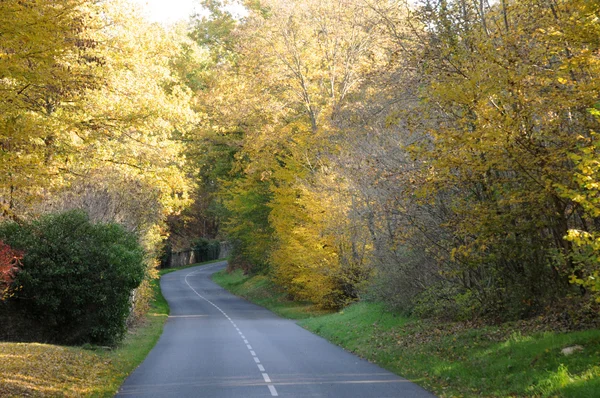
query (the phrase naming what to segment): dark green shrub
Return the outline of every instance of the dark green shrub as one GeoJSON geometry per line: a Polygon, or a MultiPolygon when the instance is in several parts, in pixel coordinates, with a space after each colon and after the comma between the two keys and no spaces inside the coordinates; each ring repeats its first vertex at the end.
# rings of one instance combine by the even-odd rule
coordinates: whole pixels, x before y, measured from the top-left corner
{"type": "Polygon", "coordinates": [[[40,339],[69,344],[84,343],[112,345],[121,339],[126,330],[126,319],[129,314],[132,291],[143,281],[145,270],[142,249],[135,235],[128,232],[119,224],[93,224],[82,210],[58,214],[45,216],[36,221],[21,224],[11,223],[0,225],[0,238],[16,249],[23,251],[22,269],[16,276],[13,283],[13,296],[11,300],[18,311],[45,327],[40,332],[40,339]]]}

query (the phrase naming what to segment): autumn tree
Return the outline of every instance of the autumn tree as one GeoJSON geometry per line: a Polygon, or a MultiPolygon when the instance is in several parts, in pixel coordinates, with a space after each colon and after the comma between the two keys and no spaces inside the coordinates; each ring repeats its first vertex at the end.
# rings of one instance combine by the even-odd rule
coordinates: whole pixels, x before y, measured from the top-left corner
{"type": "Polygon", "coordinates": [[[578,136],[588,137],[598,122],[586,111],[595,101],[595,42],[580,38],[580,21],[589,17],[590,10],[584,2],[505,2],[488,7],[460,1],[441,3],[428,3],[415,14],[425,29],[420,36],[425,39],[420,55],[422,71],[430,80],[421,94],[424,99],[419,112],[438,123],[437,127],[424,130],[427,138],[411,148],[410,153],[427,165],[414,192],[422,198],[422,206],[431,205],[443,211],[439,225],[447,232],[432,247],[441,246],[439,262],[443,275],[456,286],[460,286],[472,307],[504,316],[520,316],[538,308],[557,292],[565,289],[565,276],[573,272],[572,245],[566,237],[571,226],[582,226],[585,220],[582,207],[562,195],[558,186],[573,186],[573,164],[569,154],[578,149],[578,136]]]}
{"type": "MultiPolygon", "coordinates": [[[[112,0],[99,2],[78,0],[30,2],[10,1],[0,3],[2,43],[0,49],[0,86],[4,94],[0,102],[1,193],[3,216],[21,220],[32,219],[42,214],[74,209],[84,209],[95,222],[117,222],[138,235],[146,250],[147,275],[151,275],[159,247],[166,234],[164,223],[167,216],[180,211],[189,201],[189,181],[184,171],[183,140],[197,116],[190,106],[191,93],[176,70],[174,60],[191,41],[181,28],[167,29],[142,19],[134,6],[126,1],[112,0]]],[[[149,292],[146,280],[136,296],[141,299],[149,292]]],[[[144,306],[148,300],[137,300],[144,306]]]]}
{"type": "Polygon", "coordinates": [[[220,222],[221,232],[234,240],[240,256],[256,264],[296,298],[313,300],[325,306],[339,306],[358,297],[363,280],[373,280],[379,295],[398,307],[425,315],[519,317],[537,312],[554,296],[576,292],[569,280],[588,290],[596,290],[597,186],[597,88],[598,56],[597,5],[583,0],[533,2],[528,0],[493,3],[446,0],[411,3],[379,1],[274,1],[247,2],[248,15],[240,20],[227,13],[220,2],[206,2],[213,14],[198,21],[192,37],[210,56],[195,73],[185,72],[194,94],[194,107],[203,117],[191,136],[193,158],[197,160],[199,186],[220,222]]]}
{"type": "MultiPolygon", "coordinates": [[[[572,244],[572,252],[569,253],[573,268],[570,275],[571,282],[590,290],[592,296],[596,301],[600,301],[600,284],[599,280],[600,265],[597,254],[600,249],[600,237],[598,232],[600,227],[599,195],[599,159],[598,126],[594,129],[577,137],[577,148],[569,154],[569,159],[573,162],[574,168],[571,184],[557,184],[557,188],[566,200],[574,201],[574,206],[580,206],[581,222],[576,224],[572,223],[565,239],[572,244]]],[[[581,48],[574,47],[571,55],[573,64],[580,70],[585,70],[590,78],[600,73],[600,63],[598,57],[593,55],[595,48],[596,52],[600,45],[600,29],[595,21],[600,11],[599,5],[588,2],[576,2],[574,6],[575,14],[578,18],[578,25],[568,30],[569,40],[584,44],[581,48]]],[[[576,74],[568,76],[572,79],[564,81],[578,89],[585,84],[595,88],[593,80],[573,79],[576,74]]],[[[596,102],[587,109],[596,120],[600,120],[600,104],[596,102]]]]}
{"type": "Polygon", "coordinates": [[[60,171],[68,161],[67,156],[75,150],[72,146],[71,114],[79,112],[80,101],[90,89],[98,86],[102,80],[96,71],[104,61],[96,51],[97,43],[91,36],[98,26],[94,16],[94,5],[84,0],[34,1],[27,2],[11,0],[0,3],[0,33],[2,37],[0,48],[0,89],[2,93],[0,101],[0,168],[0,192],[3,216],[15,217],[25,212],[32,199],[43,194],[43,189],[60,183],[60,171]]]}
{"type": "MultiPolygon", "coordinates": [[[[178,54],[187,38],[174,30],[168,31],[156,24],[150,24],[137,15],[135,8],[118,0],[105,3],[103,10],[106,26],[97,33],[96,39],[103,44],[103,74],[106,84],[91,93],[82,102],[85,112],[79,115],[75,125],[80,139],[77,143],[78,152],[69,169],[74,195],[67,190],[64,202],[90,209],[91,214],[97,214],[102,221],[118,221],[141,233],[155,235],[160,232],[157,228],[167,215],[180,210],[187,199],[188,185],[183,169],[182,145],[179,137],[185,134],[196,118],[189,106],[190,94],[171,67],[171,60],[178,54]],[[93,208],[96,206],[114,207],[109,211],[93,208]],[[94,195],[99,195],[96,203],[90,198],[94,195]]],[[[158,236],[148,237],[155,244],[158,236]]]]}
{"type": "Polygon", "coordinates": [[[371,69],[385,58],[377,47],[380,37],[375,13],[363,2],[345,1],[318,2],[304,1],[289,3],[267,1],[246,3],[250,14],[237,24],[220,11],[203,20],[194,34],[200,44],[216,49],[218,61],[214,67],[219,73],[219,80],[206,88],[200,97],[212,100],[205,108],[209,116],[203,136],[228,142],[235,160],[227,176],[223,176],[219,198],[225,207],[223,231],[239,243],[240,252],[253,262],[269,265],[276,280],[299,298],[309,298],[326,305],[339,305],[346,294],[356,298],[354,288],[343,289],[335,286],[338,282],[353,285],[352,278],[344,278],[341,264],[360,264],[357,246],[349,243],[345,232],[353,230],[343,222],[351,195],[346,194],[343,182],[330,165],[329,154],[337,151],[334,120],[344,106],[355,99],[350,98],[371,69]],[[340,291],[340,300],[332,298],[331,290],[340,291]],[[340,261],[343,256],[348,259],[354,257],[354,261],[340,261]],[[210,33],[227,37],[210,38],[210,33]],[[225,63],[223,53],[229,54],[225,63]]]}

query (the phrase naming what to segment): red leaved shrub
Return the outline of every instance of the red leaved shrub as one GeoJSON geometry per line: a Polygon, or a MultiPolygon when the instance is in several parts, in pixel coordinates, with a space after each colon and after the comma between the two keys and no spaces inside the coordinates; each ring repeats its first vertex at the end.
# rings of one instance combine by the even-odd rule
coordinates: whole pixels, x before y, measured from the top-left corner
{"type": "Polygon", "coordinates": [[[4,298],[4,295],[10,286],[15,276],[19,269],[20,261],[23,257],[23,253],[10,247],[9,245],[0,240],[0,300],[4,298]]]}

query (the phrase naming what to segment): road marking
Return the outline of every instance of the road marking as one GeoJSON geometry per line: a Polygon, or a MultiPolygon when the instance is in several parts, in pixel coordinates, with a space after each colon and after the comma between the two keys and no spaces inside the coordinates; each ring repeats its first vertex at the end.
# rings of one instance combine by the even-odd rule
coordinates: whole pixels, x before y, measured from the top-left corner
{"type": "MultiPolygon", "coordinates": [[[[205,267],[202,270],[194,271],[186,275],[184,279],[189,288],[198,296],[210,304],[223,314],[231,323],[235,328],[240,336],[244,341],[260,371],[261,371],[265,383],[271,383],[271,380],[267,373],[265,373],[265,369],[256,355],[248,341],[236,324],[224,311],[210,300],[198,293],[188,282],[187,277],[203,270],[219,265],[218,263],[213,266],[205,267]]],[[[272,384],[267,384],[267,385],[272,396],[279,396],[276,389],[272,384]]],[[[193,315],[189,316],[179,316],[181,317],[185,317],[208,316],[206,315],[193,315]]]]}
{"type": "Polygon", "coordinates": [[[209,315],[171,315],[167,317],[170,318],[188,318],[205,317],[209,315]]]}
{"type": "Polygon", "coordinates": [[[268,385],[268,387],[270,391],[272,396],[278,396],[278,394],[276,388],[272,385],[268,385]]]}

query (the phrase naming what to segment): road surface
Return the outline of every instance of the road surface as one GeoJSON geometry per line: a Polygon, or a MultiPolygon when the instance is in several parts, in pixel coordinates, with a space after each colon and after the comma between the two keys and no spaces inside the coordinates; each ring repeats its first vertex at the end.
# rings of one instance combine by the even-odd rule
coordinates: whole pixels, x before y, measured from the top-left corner
{"type": "Polygon", "coordinates": [[[128,377],[116,397],[237,397],[307,397],[374,398],[399,397],[432,398],[431,394],[414,384],[353,355],[296,325],[294,321],[283,319],[263,308],[250,303],[229,293],[210,280],[210,275],[226,266],[225,262],[186,269],[164,275],[161,280],[162,291],[170,306],[170,315],[160,339],[145,361],[128,377]]]}

